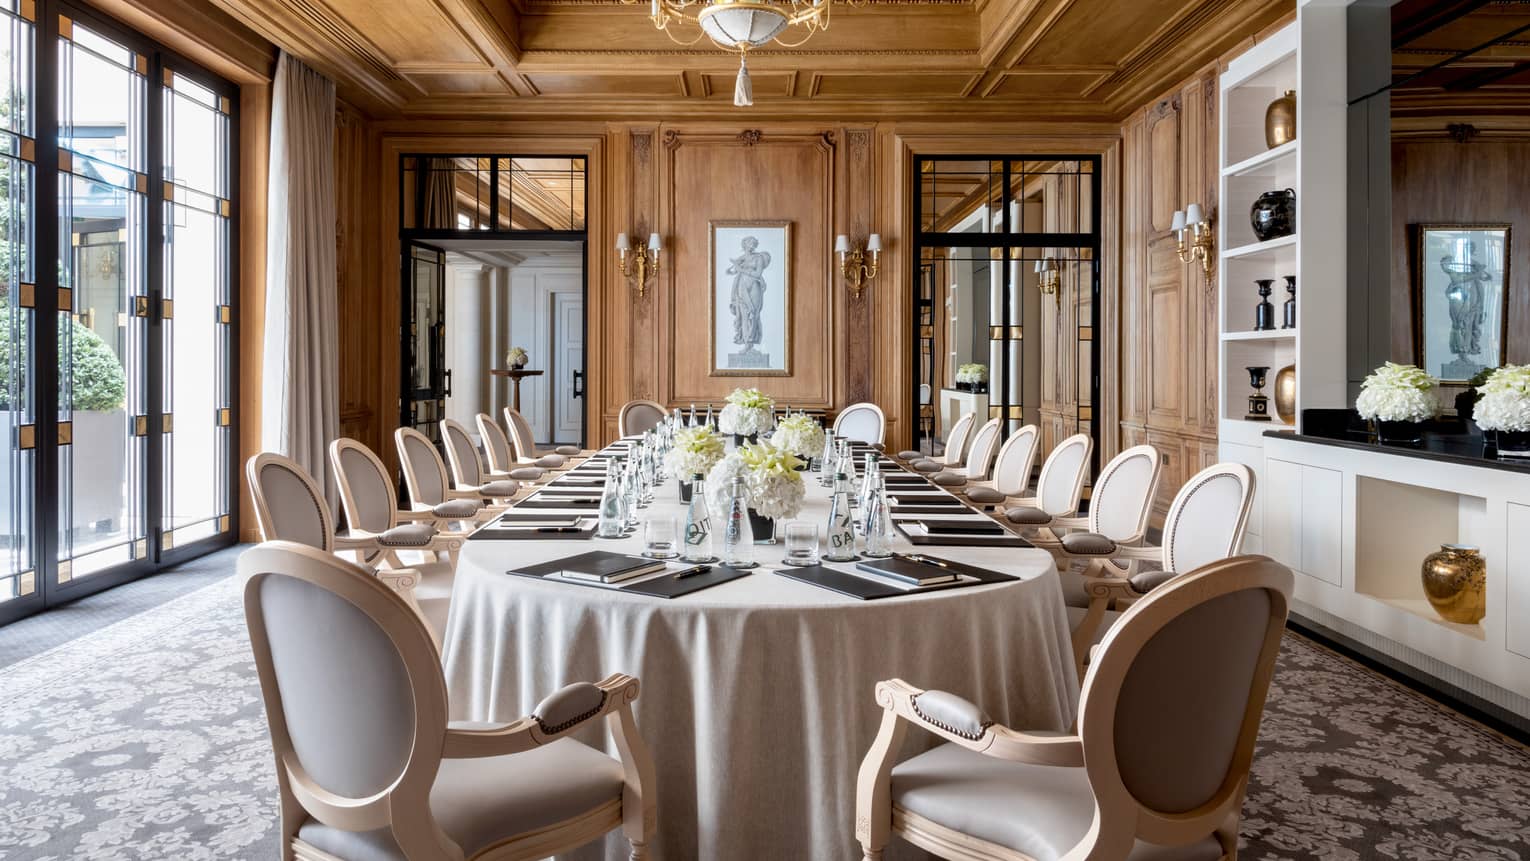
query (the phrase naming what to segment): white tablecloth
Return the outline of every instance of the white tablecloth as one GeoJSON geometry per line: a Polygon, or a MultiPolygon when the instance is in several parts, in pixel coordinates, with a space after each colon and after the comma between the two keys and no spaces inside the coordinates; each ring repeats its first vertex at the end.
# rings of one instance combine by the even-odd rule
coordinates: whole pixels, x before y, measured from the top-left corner
{"type": "MultiPolygon", "coordinates": [[[[1007,726],[1044,730],[1066,730],[1076,717],[1077,693],[1065,607],[1050,556],[1035,549],[939,547],[928,552],[1020,576],[1013,582],[871,601],[857,600],[773,574],[783,546],[756,546],[762,568],[746,578],[671,600],[507,575],[504,570],[590,550],[640,552],[641,538],[618,541],[468,541],[460,560],[443,649],[453,720],[506,721],[526,715],[541,698],[564,684],[626,671],[642,680],[635,720],[657,763],[658,830],[652,848],[657,859],[822,859],[859,857],[852,830],[856,771],[877,730],[880,714],[872,696],[876,681],[896,677],[970,698],[1007,726]]],[[[827,521],[827,499],[812,475],[802,519],[827,521]]],[[[626,859],[626,845],[619,832],[576,857],[626,859]]],[[[662,487],[653,514],[684,517],[673,486],[662,487]]],[[[603,727],[582,734],[585,742],[613,751],[603,727]]],[[[930,747],[934,737],[912,730],[907,754],[930,747]]],[[[900,536],[897,550],[913,549],[900,536]]]]}

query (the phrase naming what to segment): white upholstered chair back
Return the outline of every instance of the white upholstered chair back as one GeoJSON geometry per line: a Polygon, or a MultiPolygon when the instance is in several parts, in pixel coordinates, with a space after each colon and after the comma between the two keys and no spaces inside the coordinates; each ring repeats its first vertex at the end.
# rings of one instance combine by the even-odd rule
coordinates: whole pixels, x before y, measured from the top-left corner
{"type": "Polygon", "coordinates": [[[1145,533],[1161,472],[1161,461],[1158,450],[1150,445],[1138,445],[1120,452],[1107,463],[1094,483],[1089,512],[1089,531],[1105,536],[1120,544],[1140,539],[1145,533]]]}
{"type": "Polygon", "coordinates": [[[1239,553],[1256,489],[1254,473],[1245,465],[1234,463],[1218,463],[1201,471],[1187,481],[1173,500],[1164,524],[1162,544],[1165,570],[1181,572],[1191,570],[1239,553]]]}
{"type": "Polygon", "coordinates": [[[442,437],[455,485],[459,487],[477,486],[484,483],[483,468],[477,446],[464,426],[452,419],[444,419],[439,423],[442,437]]]}
{"type": "Polygon", "coordinates": [[[965,476],[970,480],[985,480],[991,472],[998,445],[998,437],[1002,418],[993,418],[986,422],[973,434],[966,458],[964,469],[965,476]]]}
{"type": "MultiPolygon", "coordinates": [[[[407,857],[461,857],[461,851],[436,828],[429,812],[429,797],[439,766],[447,725],[446,688],[434,642],[423,621],[405,600],[359,566],[298,544],[273,541],[246,551],[237,562],[240,574],[248,578],[245,589],[246,618],[278,765],[278,778],[285,804],[294,801],[309,817],[352,832],[387,828],[407,857]]],[[[283,828],[296,830],[284,815],[283,828]]]]}
{"type": "Polygon", "coordinates": [[[623,437],[641,434],[657,426],[665,417],[666,411],[662,404],[651,400],[634,400],[623,404],[618,416],[618,432],[623,437]]]}
{"type": "Polygon", "coordinates": [[[945,444],[944,463],[950,466],[955,466],[962,463],[968,446],[974,422],[974,414],[970,412],[961,416],[953,425],[946,438],[945,444]]]}
{"type": "Polygon", "coordinates": [[[519,461],[533,460],[538,456],[531,425],[520,412],[507,405],[502,411],[512,444],[514,448],[515,458],[519,461]]]}
{"type": "Polygon", "coordinates": [[[381,533],[395,526],[397,503],[396,492],[383,463],[371,449],[354,439],[342,438],[332,442],[328,448],[329,459],[339,486],[341,503],[350,527],[372,533],[381,533]]]}
{"type": "Polygon", "coordinates": [[[1014,432],[999,449],[994,463],[993,476],[994,489],[1008,497],[1023,495],[1029,486],[1039,438],[1038,428],[1034,425],[1025,425],[1014,432]]]}
{"type": "Polygon", "coordinates": [[[867,402],[860,402],[847,407],[838,414],[833,425],[833,433],[837,437],[858,441],[871,445],[882,445],[885,441],[885,415],[878,405],[867,402]]]}
{"type": "Polygon", "coordinates": [[[1134,603],[1105,637],[1084,681],[1078,725],[1087,776],[1097,804],[1091,857],[1127,858],[1137,838],[1170,847],[1182,846],[1215,833],[1236,847],[1236,815],[1243,799],[1257,731],[1281,639],[1294,579],[1290,570],[1263,556],[1244,556],[1220,561],[1183,575],[1134,603]]]}
{"type": "Polygon", "coordinates": [[[263,452],[251,457],[246,464],[246,474],[262,539],[290,541],[327,552],[334,550],[334,527],[333,516],[316,482],[304,468],[288,457],[270,452],[263,452]]]}
{"type": "Polygon", "coordinates": [[[1037,505],[1041,510],[1057,516],[1070,515],[1077,510],[1093,444],[1092,439],[1086,434],[1076,434],[1061,441],[1044,461],[1037,484],[1037,505]]]}
{"type": "Polygon", "coordinates": [[[418,510],[428,509],[447,500],[449,484],[445,465],[433,442],[421,432],[409,427],[401,427],[395,430],[394,438],[412,507],[418,510]]]}
{"type": "Polygon", "coordinates": [[[513,450],[505,433],[489,414],[479,413],[475,416],[490,472],[507,473],[517,466],[513,450]]]}

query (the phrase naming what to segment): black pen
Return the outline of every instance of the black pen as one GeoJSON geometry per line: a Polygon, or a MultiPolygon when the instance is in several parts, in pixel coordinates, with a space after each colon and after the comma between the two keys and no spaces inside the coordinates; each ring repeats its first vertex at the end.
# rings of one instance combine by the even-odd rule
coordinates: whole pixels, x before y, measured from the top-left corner
{"type": "Polygon", "coordinates": [[[579,527],[565,526],[560,527],[538,527],[535,531],[539,533],[576,533],[581,531],[579,527]]]}
{"type": "Polygon", "coordinates": [[[712,565],[700,565],[677,573],[673,579],[684,579],[689,577],[696,576],[710,572],[712,569],[712,565]]]}

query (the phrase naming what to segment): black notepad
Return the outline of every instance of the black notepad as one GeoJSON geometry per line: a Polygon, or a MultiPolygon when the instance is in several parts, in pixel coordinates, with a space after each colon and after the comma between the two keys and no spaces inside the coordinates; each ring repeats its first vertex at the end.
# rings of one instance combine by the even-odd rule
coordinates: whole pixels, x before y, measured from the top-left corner
{"type": "Polygon", "coordinates": [[[988,518],[950,519],[925,518],[918,521],[930,535],[1001,535],[1010,534],[1003,527],[988,518]]]}
{"type": "Polygon", "coordinates": [[[954,581],[960,576],[956,571],[943,565],[896,556],[890,558],[865,560],[857,563],[857,569],[878,576],[889,578],[908,585],[922,588],[954,581]]]}
{"type": "Polygon", "coordinates": [[[757,569],[735,569],[725,565],[714,564],[709,572],[677,579],[673,574],[648,578],[635,583],[610,585],[569,579],[555,576],[564,570],[568,560],[554,560],[549,562],[508,570],[506,574],[542,579],[551,579],[557,582],[667,599],[676,598],[750,575],[757,569]]]}
{"type": "Polygon", "coordinates": [[[894,527],[916,546],[986,546],[1029,548],[1034,546],[1029,541],[1000,527],[998,532],[992,532],[957,534],[920,534],[912,532],[907,528],[907,524],[914,521],[893,520],[894,527]]]}
{"type": "Polygon", "coordinates": [[[984,572],[987,576],[982,578],[962,570],[963,579],[920,588],[900,586],[884,579],[862,576],[819,565],[775,569],[776,574],[862,600],[871,600],[913,594],[925,594],[930,592],[996,582],[1014,578],[995,572],[984,572]]]}
{"type": "Polygon", "coordinates": [[[601,500],[588,498],[572,498],[568,499],[532,497],[517,503],[513,506],[513,510],[532,509],[590,509],[592,513],[597,510],[601,500]]]}

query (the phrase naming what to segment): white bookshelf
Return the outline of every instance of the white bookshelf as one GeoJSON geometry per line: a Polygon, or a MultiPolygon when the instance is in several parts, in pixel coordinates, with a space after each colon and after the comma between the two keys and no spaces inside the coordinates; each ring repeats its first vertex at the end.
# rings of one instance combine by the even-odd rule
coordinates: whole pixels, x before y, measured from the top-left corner
{"type": "MultiPolygon", "coordinates": [[[[1219,205],[1217,224],[1219,320],[1219,447],[1221,459],[1249,464],[1264,482],[1264,431],[1292,427],[1279,420],[1274,407],[1274,380],[1281,367],[1295,364],[1297,380],[1297,423],[1304,408],[1345,406],[1345,192],[1346,61],[1343,8],[1301,3],[1296,20],[1231,61],[1219,81],[1219,205]],[[1296,192],[1296,233],[1260,242],[1250,226],[1249,210],[1261,193],[1289,188],[1296,192]],[[1254,311],[1260,300],[1255,281],[1271,278],[1275,325],[1282,325],[1286,275],[1297,277],[1297,327],[1256,332],[1254,311]],[[1270,149],[1263,136],[1266,107],[1289,89],[1297,92],[1297,139],[1270,149]],[[1247,397],[1252,391],[1247,366],[1269,366],[1265,394],[1270,397],[1270,422],[1246,421],[1247,397]]],[[[1256,553],[1263,543],[1262,506],[1256,506],[1245,548],[1256,553]]]]}

